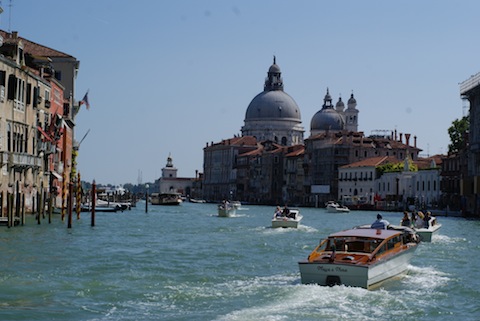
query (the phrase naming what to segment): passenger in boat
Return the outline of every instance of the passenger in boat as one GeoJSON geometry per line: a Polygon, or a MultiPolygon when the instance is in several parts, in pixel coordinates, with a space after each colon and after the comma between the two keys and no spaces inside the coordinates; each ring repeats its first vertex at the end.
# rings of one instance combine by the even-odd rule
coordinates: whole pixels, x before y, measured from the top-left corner
{"type": "Polygon", "coordinates": [[[279,205],[278,207],[277,205],[274,215],[275,218],[282,217],[283,215],[282,211],[279,205]]]}
{"type": "Polygon", "coordinates": [[[371,228],[374,229],[387,229],[388,225],[390,225],[391,224],[380,215],[382,214],[377,214],[377,219],[372,223],[371,228]]]}
{"type": "Polygon", "coordinates": [[[285,205],[283,209],[283,213],[282,211],[283,216],[289,217],[288,216],[290,213],[290,211],[287,205],[285,205]]]}
{"type": "Polygon", "coordinates": [[[416,220],[412,222],[413,226],[416,228],[422,228],[424,225],[424,219],[425,215],[420,211],[418,211],[416,216],[416,220]]]}
{"type": "Polygon", "coordinates": [[[431,212],[429,211],[427,211],[424,217],[424,227],[427,228],[429,227],[429,221],[431,218],[431,212]]]}
{"type": "Polygon", "coordinates": [[[411,222],[407,211],[404,211],[404,215],[401,222],[401,225],[404,226],[410,227],[411,226],[411,222]]]}

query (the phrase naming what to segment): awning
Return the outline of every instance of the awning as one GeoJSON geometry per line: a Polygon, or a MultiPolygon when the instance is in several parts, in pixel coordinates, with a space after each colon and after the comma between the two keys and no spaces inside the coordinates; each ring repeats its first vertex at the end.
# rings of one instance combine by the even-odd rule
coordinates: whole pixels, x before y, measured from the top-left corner
{"type": "Polygon", "coordinates": [[[37,126],[37,128],[48,141],[52,141],[52,138],[39,126],[37,126]]]}
{"type": "Polygon", "coordinates": [[[51,174],[56,177],[59,181],[62,181],[62,176],[54,171],[51,171],[51,174]]]}

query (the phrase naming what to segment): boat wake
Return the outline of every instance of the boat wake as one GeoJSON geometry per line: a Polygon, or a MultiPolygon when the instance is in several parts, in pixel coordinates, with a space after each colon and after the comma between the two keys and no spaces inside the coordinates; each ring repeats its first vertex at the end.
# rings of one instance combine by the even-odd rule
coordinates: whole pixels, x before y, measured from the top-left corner
{"type": "Polygon", "coordinates": [[[408,270],[408,274],[403,278],[401,282],[405,285],[411,290],[416,292],[420,291],[424,293],[427,292],[434,292],[437,288],[445,286],[451,279],[448,274],[443,272],[439,271],[432,267],[420,267],[409,265],[408,270]]]}
{"type": "Polygon", "coordinates": [[[449,244],[463,242],[468,242],[466,238],[460,238],[450,237],[446,235],[441,234],[437,234],[432,236],[432,243],[449,244]]]}

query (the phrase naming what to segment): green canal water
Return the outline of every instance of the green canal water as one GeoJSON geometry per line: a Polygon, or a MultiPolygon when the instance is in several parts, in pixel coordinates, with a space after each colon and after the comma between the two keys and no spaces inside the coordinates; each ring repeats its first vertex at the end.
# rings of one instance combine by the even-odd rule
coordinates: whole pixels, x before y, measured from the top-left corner
{"type": "MultiPolygon", "coordinates": [[[[184,203],[174,207],[150,206],[145,214],[145,203],[141,202],[132,210],[114,213],[96,213],[96,225],[91,227],[90,213],[82,213],[80,220],[74,219],[70,230],[57,214],[50,225],[46,219],[39,226],[32,216],[27,217],[26,225],[12,228],[0,227],[0,320],[315,320],[479,320],[480,313],[480,221],[449,217],[439,217],[442,228],[432,243],[420,244],[405,276],[386,282],[379,288],[371,291],[343,286],[325,287],[300,284],[298,261],[305,259],[320,239],[330,233],[357,225],[372,223],[377,212],[352,211],[348,214],[331,214],[322,209],[300,208],[304,220],[298,229],[272,229],[270,221],[274,207],[244,205],[233,218],[221,218],[217,216],[215,204],[184,203]]],[[[392,224],[400,221],[402,213],[382,213],[392,224]]]]}

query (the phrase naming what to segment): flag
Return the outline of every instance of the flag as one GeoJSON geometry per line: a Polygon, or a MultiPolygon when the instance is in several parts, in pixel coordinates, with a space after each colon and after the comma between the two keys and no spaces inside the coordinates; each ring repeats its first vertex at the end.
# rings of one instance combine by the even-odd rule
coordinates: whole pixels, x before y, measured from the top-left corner
{"type": "Polygon", "coordinates": [[[90,105],[88,99],[88,91],[89,93],[88,89],[87,91],[83,98],[79,103],[79,105],[85,104],[87,109],[87,111],[90,107],[90,105]]]}

